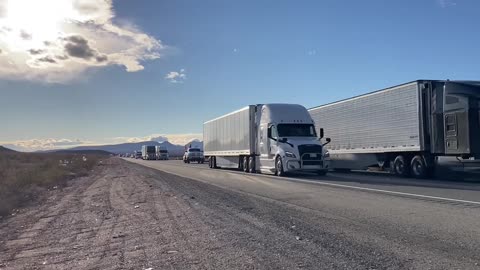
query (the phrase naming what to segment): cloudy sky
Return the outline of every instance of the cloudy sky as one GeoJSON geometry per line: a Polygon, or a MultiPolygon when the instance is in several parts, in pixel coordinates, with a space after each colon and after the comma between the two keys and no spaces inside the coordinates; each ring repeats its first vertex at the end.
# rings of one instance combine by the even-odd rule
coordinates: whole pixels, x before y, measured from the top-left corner
{"type": "Polygon", "coordinates": [[[299,103],[309,107],[421,78],[446,79],[479,79],[479,59],[477,30],[480,20],[477,14],[480,4],[477,0],[456,0],[391,1],[387,4],[381,0],[362,1],[308,0],[299,2],[291,0],[234,1],[214,0],[199,1],[67,0],[0,0],[0,144],[14,145],[25,151],[80,145],[125,142],[148,138],[168,139],[175,142],[201,137],[203,121],[250,104],[274,102],[299,103]]]}

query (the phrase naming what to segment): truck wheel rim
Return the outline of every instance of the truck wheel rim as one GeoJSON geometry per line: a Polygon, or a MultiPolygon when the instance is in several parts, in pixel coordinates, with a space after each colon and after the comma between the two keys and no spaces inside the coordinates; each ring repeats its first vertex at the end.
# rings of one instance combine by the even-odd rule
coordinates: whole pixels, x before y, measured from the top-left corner
{"type": "Polygon", "coordinates": [[[423,170],[422,169],[422,164],[420,162],[416,161],[415,161],[412,167],[413,167],[413,172],[414,170],[415,175],[421,175],[423,170]]]}

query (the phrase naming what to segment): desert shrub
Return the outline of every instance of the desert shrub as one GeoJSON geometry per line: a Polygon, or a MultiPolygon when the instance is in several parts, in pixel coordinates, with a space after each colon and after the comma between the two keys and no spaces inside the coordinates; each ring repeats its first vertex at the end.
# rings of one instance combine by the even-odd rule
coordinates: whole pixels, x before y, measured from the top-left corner
{"type": "Polygon", "coordinates": [[[34,198],[39,189],[47,189],[56,186],[63,186],[68,179],[87,175],[101,159],[105,159],[106,156],[97,154],[53,153],[28,153],[8,152],[6,153],[0,153],[0,215],[6,215],[13,209],[18,207],[34,198]]]}

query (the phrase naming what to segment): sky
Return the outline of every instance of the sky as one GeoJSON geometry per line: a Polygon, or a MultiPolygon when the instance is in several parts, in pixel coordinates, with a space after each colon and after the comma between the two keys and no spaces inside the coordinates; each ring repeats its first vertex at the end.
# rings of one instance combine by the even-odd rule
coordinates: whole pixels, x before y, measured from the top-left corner
{"type": "Polygon", "coordinates": [[[479,79],[480,61],[478,28],[480,24],[480,2],[476,0],[414,0],[394,1],[372,0],[302,0],[189,0],[134,1],[130,0],[0,0],[0,143],[24,151],[71,147],[77,145],[117,143],[149,139],[166,140],[180,144],[201,136],[203,122],[250,104],[269,103],[297,103],[310,107],[419,79],[479,79]]]}

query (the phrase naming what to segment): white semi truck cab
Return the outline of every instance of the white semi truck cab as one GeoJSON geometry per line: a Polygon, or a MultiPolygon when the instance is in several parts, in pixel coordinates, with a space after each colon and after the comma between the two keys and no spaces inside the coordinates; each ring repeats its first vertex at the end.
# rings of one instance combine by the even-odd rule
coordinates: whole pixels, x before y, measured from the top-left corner
{"type": "Polygon", "coordinates": [[[204,123],[205,156],[210,157],[209,165],[213,168],[222,167],[237,168],[249,172],[273,173],[280,176],[288,172],[311,171],[323,175],[329,170],[329,156],[324,146],[330,142],[329,138],[322,144],[323,129],[320,129],[320,136],[316,133],[315,124],[307,110],[302,105],[292,104],[260,104],[250,106],[204,123]]]}
{"type": "MultiPolygon", "coordinates": [[[[268,172],[281,175],[287,172],[300,171],[314,171],[320,174],[326,174],[329,164],[327,151],[317,135],[314,123],[308,112],[303,106],[294,104],[268,104],[260,106],[261,111],[257,113],[260,119],[257,138],[258,152],[256,163],[260,172],[268,172]]],[[[320,139],[323,137],[323,128],[320,135],[320,139]]],[[[325,144],[330,142],[328,137],[325,144]]]]}

